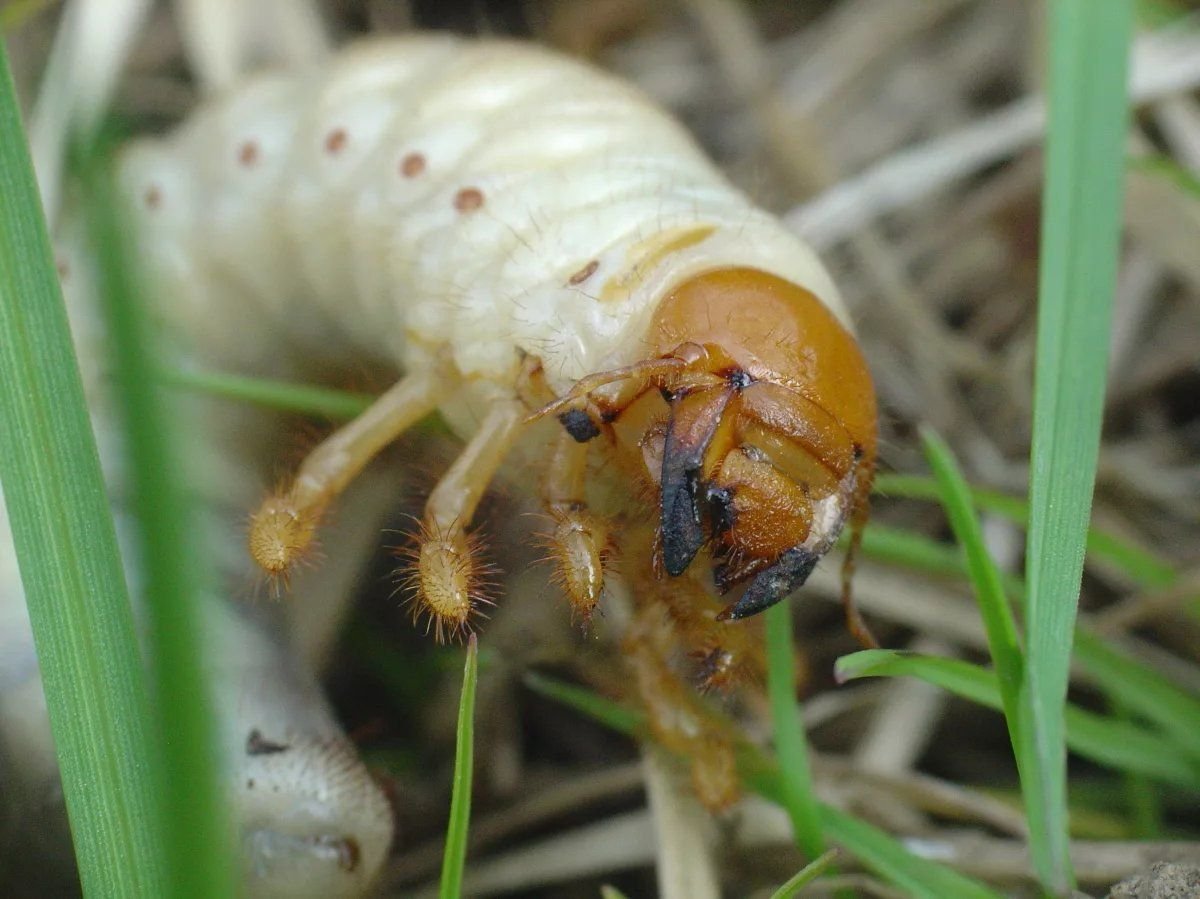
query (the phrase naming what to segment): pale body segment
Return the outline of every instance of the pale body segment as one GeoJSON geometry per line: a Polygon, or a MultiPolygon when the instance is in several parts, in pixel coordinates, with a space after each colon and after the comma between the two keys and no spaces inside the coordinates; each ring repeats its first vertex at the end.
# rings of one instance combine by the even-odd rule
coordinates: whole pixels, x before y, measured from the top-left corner
{"type": "MultiPolygon", "coordinates": [[[[261,76],[199,111],[167,137],[137,141],[123,151],[118,167],[155,311],[176,363],[262,376],[298,378],[359,365],[405,373],[369,412],[322,443],[256,515],[260,540],[279,549],[277,573],[285,574],[317,532],[323,511],[381,447],[435,408],[468,444],[430,493],[412,577],[422,609],[439,634],[461,634],[484,596],[468,528],[480,497],[539,407],[552,409],[566,426],[530,492],[540,496],[549,516],[551,553],[579,618],[588,619],[599,600],[615,525],[588,510],[591,461],[613,449],[619,488],[643,483],[660,492],[661,525],[627,528],[622,547],[637,560],[623,569],[637,596],[658,596],[699,643],[706,686],[728,685],[754,651],[747,633],[719,619],[697,579],[679,576],[704,541],[711,541],[726,586],[753,578],[751,612],[791,592],[860,504],[874,455],[873,403],[836,289],[813,253],[723,179],[682,128],[630,86],[577,62],[522,44],[406,36],[357,46],[306,72],[261,76]],[[850,385],[835,397],[860,407],[851,417],[829,400],[830,385],[850,385]],[[780,295],[777,317],[761,299],[780,295]]],[[[392,832],[386,803],[303,677],[277,678],[286,654],[242,628],[241,616],[218,608],[213,625],[239,662],[218,679],[251,895],[356,895],[382,866],[392,832]]],[[[228,541],[259,485],[264,438],[251,409],[224,410],[197,421],[203,501],[228,541]]],[[[86,257],[65,257],[64,280],[103,454],[120,459],[103,401],[102,339],[79,288],[89,282],[86,257]]],[[[652,614],[632,628],[635,666],[666,666],[652,614]]],[[[17,697],[40,692],[30,651],[19,666],[0,666],[0,693],[17,697]]],[[[35,714],[29,731],[7,728],[12,749],[37,746],[47,758],[44,713],[35,714]]],[[[0,552],[3,608],[18,608],[21,593],[0,552]]],[[[702,755],[707,743],[689,728],[681,749],[702,755]]],[[[637,682],[644,703],[654,708],[654,673],[637,682]]],[[[225,557],[215,566],[235,573],[240,563],[225,557]]]]}
{"type": "MultiPolygon", "coordinates": [[[[135,143],[122,156],[121,171],[165,329],[193,347],[220,341],[224,357],[245,370],[275,374],[357,359],[381,363],[407,374],[372,410],[321,446],[253,519],[250,550],[264,569],[284,577],[311,544],[327,504],[381,447],[435,408],[469,444],[429,499],[412,585],[439,634],[461,632],[483,594],[467,528],[487,484],[526,430],[526,414],[547,402],[578,441],[589,440],[654,387],[673,401],[729,377],[730,388],[679,413],[711,427],[653,423],[631,440],[644,446],[651,481],[664,483],[662,540],[669,574],[679,575],[703,542],[703,491],[736,512],[721,478],[753,485],[771,463],[756,449],[740,466],[707,456],[719,431],[725,453],[763,411],[740,394],[775,370],[747,374],[717,345],[656,346],[652,334],[676,333],[657,319],[665,297],[711,272],[739,271],[798,292],[786,315],[827,317],[840,342],[857,355],[835,287],[812,251],[728,183],[679,125],[629,85],[583,64],[525,44],[414,35],[358,45],[311,72],[264,76],[201,110],[166,138],[135,143]],[[668,458],[653,462],[657,440],[668,458]],[[593,422],[600,399],[608,412],[593,422]]],[[[870,433],[841,439],[836,460],[816,441],[803,449],[831,469],[837,485],[810,499],[808,483],[793,490],[788,509],[804,506],[792,568],[741,614],[750,614],[799,585],[864,495],[874,458],[873,394],[852,384],[852,400],[869,403],[870,433]]],[[[557,486],[541,490],[553,519],[564,584],[584,584],[573,598],[586,618],[600,595],[603,548],[584,498],[585,459],[561,444],[549,469],[557,486]]],[[[764,572],[777,559],[751,558],[763,540],[728,538],[730,584],[764,572]]],[[[802,376],[784,386],[797,403],[821,404],[802,376]]],[[[719,332],[724,306],[703,312],[719,332]]],[[[773,342],[772,321],[749,342],[773,342]]],[[[760,513],[743,501],[743,522],[760,513]]],[[[828,427],[845,430],[834,409],[828,427]]]]}
{"type": "MultiPolygon", "coordinates": [[[[498,390],[512,394],[522,351],[540,358],[552,389],[561,394],[578,378],[636,360],[654,306],[667,287],[699,271],[729,265],[756,267],[807,287],[845,319],[836,289],[810,249],[728,184],[681,127],[629,85],[570,59],[524,44],[431,37],[401,37],[357,46],[336,57],[329,69],[263,78],[195,114],[186,125],[162,141],[141,141],[125,152],[121,175],[138,212],[146,256],[172,330],[204,337],[227,310],[255,316],[254,339],[270,327],[310,352],[348,344],[411,370],[448,351],[470,399],[491,400],[498,390]],[[595,261],[589,276],[571,283],[595,261]]],[[[464,435],[473,429],[457,398],[442,409],[464,435]]],[[[226,321],[215,340],[232,339],[226,321]]]]}
{"type": "MultiPolygon", "coordinates": [[[[362,762],[321,694],[314,672],[298,656],[295,636],[275,608],[247,603],[255,582],[238,532],[247,504],[262,495],[264,462],[278,437],[278,422],[258,409],[172,392],[180,418],[188,423],[186,485],[197,505],[196,544],[207,577],[202,605],[208,644],[217,650],[206,673],[217,711],[222,784],[236,823],[244,894],[251,897],[351,897],[363,895],[383,867],[393,837],[393,816],[385,793],[362,762]]],[[[62,791],[35,649],[7,514],[0,491],[0,761],[0,794],[14,811],[34,856],[55,851],[56,841],[69,845],[62,791]]],[[[96,276],[79,217],[68,210],[55,241],[56,259],[92,425],[125,559],[137,559],[136,524],[129,506],[122,431],[114,408],[106,333],[95,290],[96,276]]],[[[350,592],[375,535],[337,534],[337,562],[296,582],[294,603],[332,605],[350,592]]],[[[188,358],[211,368],[233,365],[222,344],[191,344],[188,358]]],[[[140,600],[136,566],[130,566],[131,591],[140,600]]],[[[356,512],[371,514],[357,495],[356,512]]],[[[188,335],[174,335],[182,346],[188,335]]]]}

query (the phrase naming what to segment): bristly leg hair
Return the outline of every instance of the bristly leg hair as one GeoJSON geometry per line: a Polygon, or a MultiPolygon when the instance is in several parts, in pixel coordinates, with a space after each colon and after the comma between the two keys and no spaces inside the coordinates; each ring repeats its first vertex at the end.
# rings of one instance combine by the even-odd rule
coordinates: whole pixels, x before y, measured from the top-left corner
{"type": "Polygon", "coordinates": [[[409,606],[413,623],[419,626],[424,619],[426,635],[432,630],[438,643],[461,642],[474,631],[473,620],[489,617],[479,606],[493,606],[499,572],[495,565],[481,560],[485,550],[484,539],[477,532],[465,533],[457,524],[443,531],[427,522],[415,519],[418,529],[407,543],[393,548],[392,554],[405,562],[396,573],[399,584],[393,594],[404,593],[404,604],[409,606]]]}
{"type": "Polygon", "coordinates": [[[297,566],[311,566],[322,559],[317,534],[327,514],[326,508],[298,511],[291,499],[291,490],[281,486],[271,493],[247,520],[247,546],[268,586],[271,597],[277,599],[290,590],[290,576],[297,566]]]}
{"type": "Polygon", "coordinates": [[[553,524],[552,529],[537,532],[534,537],[537,546],[546,550],[547,554],[536,561],[550,565],[552,583],[562,591],[571,605],[573,622],[578,622],[582,630],[587,634],[603,593],[604,576],[609,570],[613,553],[608,529],[598,517],[582,512],[569,512],[553,509],[546,514],[553,524]]]}
{"type": "Polygon", "coordinates": [[[689,760],[692,780],[698,797],[708,810],[716,814],[728,808],[741,796],[741,785],[736,769],[733,732],[730,722],[682,681],[667,661],[669,639],[662,626],[663,620],[650,609],[643,609],[634,628],[634,633],[622,642],[622,650],[633,673],[633,693],[646,712],[650,731],[655,741],[679,757],[689,760]]]}

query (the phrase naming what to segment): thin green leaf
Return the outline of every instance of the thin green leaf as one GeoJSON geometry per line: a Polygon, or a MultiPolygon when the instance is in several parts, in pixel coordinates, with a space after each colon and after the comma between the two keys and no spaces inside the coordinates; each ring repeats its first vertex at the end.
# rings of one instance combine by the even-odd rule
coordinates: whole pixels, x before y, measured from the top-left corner
{"type": "MultiPolygon", "coordinates": [[[[968,576],[964,557],[958,547],[911,532],[878,524],[872,522],[864,531],[861,549],[864,556],[901,567],[938,576],[962,578],[968,576]]],[[[1024,585],[1021,579],[1003,571],[1000,576],[1007,596],[1023,598],[1024,585]]]]}
{"type": "Polygon", "coordinates": [[[623,893],[611,885],[602,885],[600,889],[601,899],[627,899],[624,893],[623,893]]]}
{"type": "Polygon", "coordinates": [[[839,850],[835,848],[827,851],[815,859],[799,871],[772,893],[771,899],[790,899],[798,892],[800,888],[811,883],[833,865],[839,855],[839,850]]]}
{"type": "Polygon", "coordinates": [[[1001,710],[1002,705],[994,674],[962,660],[920,654],[901,650],[873,649],[859,651],[839,658],[835,663],[834,674],[838,683],[869,677],[913,676],[978,704],[1001,710]]]}
{"type": "MultiPolygon", "coordinates": [[[[1165,588],[1174,583],[1178,575],[1169,563],[1147,550],[1129,543],[1116,536],[1092,527],[1088,532],[1087,553],[1095,559],[1104,561],[1121,571],[1135,583],[1146,588],[1165,588]]],[[[933,501],[940,501],[939,487],[934,480],[923,476],[887,473],[876,476],[875,489],[881,495],[933,501]]],[[[1024,499],[996,491],[971,487],[970,493],[977,508],[999,515],[1024,528],[1029,520],[1029,505],[1024,499]]]]}
{"type": "Polygon", "coordinates": [[[1146,172],[1162,178],[1172,183],[1181,190],[1195,198],[1200,198],[1200,178],[1195,173],[1172,158],[1163,154],[1146,154],[1132,158],[1129,163],[1131,170],[1146,172]]]}
{"type": "MultiPolygon", "coordinates": [[[[913,532],[872,522],[864,530],[861,550],[867,557],[901,567],[933,574],[961,578],[966,572],[963,556],[957,547],[913,532]]],[[[849,535],[842,535],[848,544],[849,535]]]]}
{"type": "Polygon", "coordinates": [[[1136,8],[1139,24],[1146,28],[1151,29],[1170,27],[1181,23],[1187,20],[1191,12],[1186,3],[1173,0],[1137,0],[1136,8]]]}
{"type": "Polygon", "coordinates": [[[1067,688],[1069,662],[1097,460],[1119,239],[1128,112],[1126,86],[1134,16],[1132,0],[1052,0],[1049,6],[1050,59],[1046,171],[1042,221],[1030,497],[1031,514],[1027,540],[1026,665],[1019,736],[1026,744],[1019,754],[1029,766],[1021,770],[1031,831],[1030,844],[1035,868],[1045,889],[1066,895],[1075,884],[1069,856],[1063,712],[1067,688]]]}
{"type": "Polygon", "coordinates": [[[164,828],[172,896],[223,896],[236,891],[232,860],[235,848],[218,757],[217,729],[206,672],[213,668],[206,658],[200,588],[204,578],[199,560],[206,558],[200,529],[185,497],[186,468],[179,457],[176,428],[152,375],[157,370],[153,339],[132,267],[133,256],[105,158],[98,152],[85,165],[85,204],[97,265],[99,291],[106,311],[112,364],[123,421],[130,482],[135,506],[150,648],[154,663],[156,708],[162,733],[163,790],[166,813],[164,828]]]}
{"type": "MultiPolygon", "coordinates": [[[[1075,660],[1092,682],[1122,699],[1130,712],[1158,724],[1186,751],[1195,756],[1200,747],[1200,729],[1194,725],[1200,718],[1200,700],[1110,643],[1078,626],[1075,635],[1075,660]]],[[[966,575],[966,566],[961,554],[951,546],[922,536],[871,524],[864,535],[863,550],[865,555],[936,575],[966,575]]],[[[1018,577],[1002,574],[1006,594],[1020,602],[1024,602],[1024,582],[1018,577]]],[[[929,479],[892,476],[911,480],[924,497],[937,499],[937,486],[929,479]]],[[[1149,577],[1148,584],[1159,582],[1163,569],[1155,562],[1141,571],[1149,577]]],[[[976,502],[987,492],[974,491],[976,502]]],[[[1010,512],[1013,499],[1004,496],[1010,512]]],[[[1175,573],[1166,568],[1167,575],[1175,580],[1175,573]]],[[[1133,549],[1134,556],[1142,551],[1133,549]]]]}
{"type": "Polygon", "coordinates": [[[829,839],[839,844],[858,859],[864,866],[915,899],[1001,899],[1001,895],[979,882],[952,869],[915,855],[890,835],[860,819],[827,805],[822,805],[821,810],[826,833],[829,839]]]}
{"type": "Polygon", "coordinates": [[[1076,661],[1084,667],[1091,678],[1129,711],[1155,723],[1196,760],[1200,761],[1200,700],[1184,692],[1161,675],[1087,631],[1079,628],[1076,633],[1076,661]]]}
{"type": "MultiPolygon", "coordinates": [[[[194,371],[162,366],[158,373],[160,380],[169,386],[239,402],[253,404],[277,411],[337,421],[347,421],[357,417],[378,399],[377,395],[286,381],[279,381],[212,371],[194,371]]],[[[452,436],[453,432],[435,411],[409,430],[409,434],[452,436]]]]}
{"type": "MultiPolygon", "coordinates": [[[[1192,790],[1200,790],[1200,765],[1182,756],[1168,740],[1122,720],[1103,716],[1071,706],[1065,710],[1066,743],[1076,754],[1105,766],[1140,774],[1192,790]]],[[[913,676],[974,702],[1001,711],[1003,706],[994,673],[961,660],[926,656],[889,650],[866,650],[840,658],[835,665],[835,675],[841,681],[873,676],[913,676]]]]}
{"type": "MultiPolygon", "coordinates": [[[[1006,596],[1000,571],[988,552],[968,487],[948,447],[931,429],[922,428],[921,435],[927,459],[941,490],[943,506],[955,535],[965,554],[969,578],[972,582],[987,634],[989,649],[998,678],[1004,709],[1015,751],[1021,746],[1018,737],[1018,704],[1023,675],[1024,661],[1015,621],[1006,596]]],[[[1018,754],[1017,762],[1020,767],[1022,760],[1018,754]]]]}
{"type": "Polygon", "coordinates": [[[90,896],[165,896],[161,808],[155,795],[158,774],[148,692],[105,486],[102,477],[4,48],[0,42],[0,385],[0,473],[37,651],[83,889],[90,896]]]}
{"type": "Polygon", "coordinates": [[[1195,791],[1200,790],[1200,765],[1179,754],[1170,742],[1151,732],[1122,720],[1101,715],[1068,705],[1064,711],[1066,742],[1071,750],[1088,759],[1108,767],[1150,777],[1195,791]]]}
{"type": "Polygon", "coordinates": [[[243,402],[247,402],[277,410],[327,418],[331,420],[351,420],[367,409],[376,398],[370,394],[356,393],[288,382],[263,379],[209,371],[195,371],[163,366],[160,376],[167,385],[243,402]]]}
{"type": "Polygon", "coordinates": [[[795,689],[796,675],[790,605],[785,601],[773,605],[765,614],[768,692],[773,724],[775,747],[781,770],[785,802],[797,843],[811,860],[821,855],[825,848],[809,759],[809,753],[795,689]]]}
{"type": "Polygon", "coordinates": [[[522,680],[531,690],[581,712],[613,730],[630,735],[637,735],[644,725],[644,716],[639,712],[603,697],[588,689],[565,683],[530,670],[522,680]]]}
{"type": "Polygon", "coordinates": [[[478,669],[478,646],[476,636],[472,634],[468,643],[463,675],[463,684],[457,726],[457,740],[450,816],[448,824],[439,892],[441,899],[460,899],[462,892],[469,827],[473,773],[473,722],[478,669]]]}
{"type": "MultiPolygon", "coordinates": [[[[897,841],[872,826],[823,804],[818,804],[823,831],[829,839],[839,843],[867,867],[919,899],[944,899],[949,896],[971,899],[1000,899],[999,895],[979,883],[937,863],[914,856],[897,841]]],[[[621,733],[635,737],[642,728],[642,716],[636,712],[584,689],[564,684],[540,675],[526,675],[526,684],[536,691],[561,702],[621,733]]],[[[738,748],[737,759],[739,773],[746,786],[782,808],[786,808],[786,795],[779,766],[754,746],[743,744],[738,748]]]]}
{"type": "MultiPolygon", "coordinates": [[[[1159,786],[1143,775],[1125,772],[1122,779],[1131,835],[1144,840],[1160,839],[1163,835],[1162,812],[1159,786]]],[[[1115,717],[1124,722],[1132,724],[1132,718],[1121,700],[1110,698],[1110,703],[1115,717]]],[[[1073,832],[1077,834],[1078,818],[1076,811],[1078,796],[1072,796],[1072,818],[1073,832]]]]}

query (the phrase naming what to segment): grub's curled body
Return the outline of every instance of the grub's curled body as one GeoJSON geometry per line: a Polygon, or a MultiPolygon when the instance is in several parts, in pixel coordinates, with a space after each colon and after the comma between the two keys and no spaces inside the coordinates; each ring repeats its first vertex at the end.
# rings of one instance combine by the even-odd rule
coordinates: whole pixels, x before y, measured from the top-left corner
{"type": "Polygon", "coordinates": [[[249,372],[279,374],[328,360],[379,359],[406,373],[369,411],[324,442],[252,519],[251,550],[264,568],[283,575],[313,538],[326,504],[382,446],[435,408],[469,442],[430,496],[413,577],[421,608],[441,632],[465,629],[481,580],[466,529],[485,486],[541,408],[564,424],[540,491],[555,526],[550,539],[568,594],[586,617],[602,590],[606,527],[587,511],[586,453],[612,451],[627,465],[641,466],[660,492],[657,568],[678,577],[707,543],[721,590],[750,585],[723,617],[740,618],[761,610],[799,586],[848,520],[863,516],[875,455],[875,395],[836,291],[813,252],[726,182],[682,128],[631,87],[582,64],[530,46],[427,36],[395,39],[353,47],[316,71],[262,77],[201,111],[166,139],[140,142],[126,150],[121,167],[166,330],[193,347],[220,341],[221,357],[249,372]]]}

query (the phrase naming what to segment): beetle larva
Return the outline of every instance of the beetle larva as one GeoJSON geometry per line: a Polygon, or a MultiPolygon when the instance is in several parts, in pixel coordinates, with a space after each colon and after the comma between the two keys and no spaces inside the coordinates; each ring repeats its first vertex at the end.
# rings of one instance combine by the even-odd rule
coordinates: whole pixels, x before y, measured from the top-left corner
{"type": "MultiPolygon", "coordinates": [[[[278,896],[349,897],[363,895],[382,868],[392,839],[393,817],[388,800],[340,729],[321,694],[313,671],[300,660],[294,633],[287,635],[275,609],[236,602],[249,576],[237,529],[247,504],[261,495],[265,453],[278,438],[278,426],[256,410],[234,404],[188,399],[188,417],[199,438],[189,442],[189,487],[201,502],[206,567],[216,570],[202,608],[209,642],[220,649],[207,673],[217,703],[223,783],[237,822],[244,895],[263,898],[278,896]]],[[[68,840],[63,799],[33,639],[3,497],[0,490],[0,763],[0,792],[36,856],[61,853],[68,840]]],[[[68,215],[56,240],[57,262],[92,422],[127,559],[136,557],[128,540],[136,529],[128,505],[120,430],[111,402],[105,335],[96,297],[94,272],[78,216],[68,215]]],[[[295,602],[334,604],[356,578],[371,535],[341,531],[334,564],[296,583],[295,602]]],[[[206,365],[224,365],[226,358],[219,343],[191,353],[206,365]]],[[[360,494],[355,501],[356,514],[368,515],[360,494]]]]}
{"type": "MultiPolygon", "coordinates": [[[[634,594],[652,597],[689,630],[704,684],[721,687],[735,679],[746,635],[714,614],[692,560],[707,542],[723,592],[749,584],[724,617],[735,620],[760,610],[798,587],[847,521],[862,518],[875,455],[874,394],[836,290],[811,251],[729,185],[680,127],[629,86],[578,63],[526,45],[408,36],[359,46],[335,58],[330,69],[261,77],[198,113],[172,135],[127,147],[120,167],[163,332],[188,359],[254,374],[286,376],[369,358],[406,372],[369,412],[321,444],[255,516],[254,556],[270,570],[286,574],[314,538],[324,510],[378,449],[434,408],[468,441],[429,499],[414,577],[422,609],[440,633],[461,633],[482,597],[468,530],[478,500],[511,448],[531,433],[531,420],[553,414],[562,426],[537,490],[552,521],[551,555],[579,617],[588,618],[603,592],[610,541],[618,545],[634,594]],[[589,508],[596,495],[588,463],[606,454],[616,459],[621,489],[644,483],[655,495],[658,523],[611,526],[589,508]]],[[[246,696],[244,671],[232,684],[233,743],[244,764],[274,769],[284,795],[303,801],[318,784],[326,818],[297,819],[252,777],[238,793],[247,855],[259,891],[355,892],[379,869],[391,827],[365,775],[305,739],[282,741],[254,715],[285,703],[246,696]],[[362,855],[343,866],[341,852],[350,844],[362,855]],[[353,844],[325,837],[354,834],[353,844]]],[[[662,660],[666,639],[649,614],[638,618],[626,640],[643,704],[663,711],[658,737],[706,768],[700,784],[726,784],[705,802],[727,804],[731,745],[699,712],[685,722],[677,705],[685,704],[662,660]]],[[[204,444],[238,468],[248,416],[239,416],[204,444]]],[[[298,732],[337,737],[323,718],[299,721],[298,732]]]]}
{"type": "Polygon", "coordinates": [[[746,588],[720,615],[722,622],[754,615],[799,588],[849,520],[862,522],[875,459],[875,399],[870,378],[832,281],[812,251],[725,181],[681,127],[628,85],[581,63],[518,43],[412,36],[354,46],[321,71],[264,77],[199,112],[171,136],[131,146],[122,163],[123,184],[133,200],[145,258],[168,330],[193,342],[216,341],[257,371],[264,356],[385,359],[405,374],[369,410],[313,450],[289,484],[265,501],[251,522],[250,551],[265,570],[285,575],[315,537],[325,507],[380,448],[434,409],[468,442],[429,497],[414,573],[418,607],[442,634],[466,630],[481,593],[468,527],[485,487],[536,419],[552,413],[563,425],[540,490],[555,527],[550,539],[568,595],[585,618],[604,589],[604,528],[588,511],[588,453],[598,435],[624,472],[653,484],[659,510],[652,567],[678,579],[707,544],[718,589],[746,588]]]}

